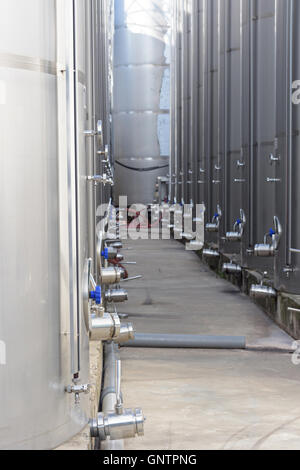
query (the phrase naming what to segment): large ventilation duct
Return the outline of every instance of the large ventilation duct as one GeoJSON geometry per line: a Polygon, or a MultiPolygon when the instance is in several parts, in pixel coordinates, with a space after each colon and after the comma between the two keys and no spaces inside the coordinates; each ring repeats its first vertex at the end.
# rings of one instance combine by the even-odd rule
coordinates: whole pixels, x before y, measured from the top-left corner
{"type": "Polygon", "coordinates": [[[113,132],[113,146],[116,169],[116,204],[120,196],[128,196],[128,204],[144,204],[148,205],[153,203],[157,178],[168,174],[170,153],[170,56],[169,38],[170,34],[170,0],[115,0],[114,77],[113,132]]]}

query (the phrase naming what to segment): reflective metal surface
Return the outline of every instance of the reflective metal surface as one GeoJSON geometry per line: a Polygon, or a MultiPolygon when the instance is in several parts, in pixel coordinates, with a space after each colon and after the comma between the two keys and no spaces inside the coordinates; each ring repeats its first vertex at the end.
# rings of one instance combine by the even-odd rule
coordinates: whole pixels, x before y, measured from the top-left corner
{"type": "Polygon", "coordinates": [[[109,113],[103,102],[108,103],[109,87],[98,80],[101,61],[97,70],[93,55],[100,57],[99,48],[105,46],[105,55],[109,56],[106,37],[109,29],[109,0],[43,0],[12,0],[8,2],[0,0],[0,79],[1,165],[0,208],[3,227],[0,237],[1,269],[1,301],[0,318],[1,344],[5,344],[6,358],[0,366],[0,448],[5,449],[51,449],[70,439],[85,427],[90,417],[89,400],[89,335],[88,280],[95,268],[89,258],[96,260],[96,206],[110,196],[101,189],[98,193],[88,184],[87,177],[100,167],[96,154],[101,143],[98,137],[87,139],[87,130],[96,129],[102,111],[107,118],[103,126],[103,138],[109,139],[109,113]]]}
{"type": "Polygon", "coordinates": [[[128,205],[136,203],[149,205],[153,203],[157,177],[168,175],[169,168],[170,142],[169,144],[170,126],[169,110],[170,106],[170,64],[169,43],[170,23],[169,12],[170,4],[169,0],[143,0],[142,7],[138,1],[125,0],[121,1],[115,0],[114,71],[113,148],[116,167],[116,188],[115,197],[117,202],[119,196],[128,196],[128,205]]]}
{"type": "Polygon", "coordinates": [[[275,261],[275,284],[277,290],[300,294],[300,258],[299,254],[300,242],[300,227],[298,211],[299,191],[299,181],[300,115],[299,89],[300,63],[298,55],[299,39],[299,29],[297,25],[300,15],[300,7],[299,2],[291,0],[285,2],[277,0],[276,4],[277,8],[276,25],[277,32],[276,39],[277,62],[276,75],[276,86],[277,90],[276,97],[276,138],[272,155],[272,161],[275,178],[281,181],[276,184],[276,212],[283,226],[282,240],[275,261]]]}
{"type": "MultiPolygon", "coordinates": [[[[1,339],[5,342],[7,350],[6,364],[0,366],[0,445],[2,449],[51,449],[68,439],[85,427],[89,417],[89,396],[82,395],[76,405],[73,395],[66,393],[65,388],[72,384],[75,373],[79,374],[78,386],[88,384],[88,341],[84,334],[84,320],[80,310],[76,276],[76,214],[74,210],[76,171],[71,162],[75,160],[71,141],[74,134],[69,116],[72,105],[71,95],[73,62],[73,2],[65,1],[14,0],[7,2],[1,0],[0,5],[0,36],[2,53],[0,62],[1,180],[0,190],[1,196],[0,208],[3,228],[0,237],[1,267],[1,307],[0,311],[1,339]],[[56,79],[55,63],[63,64],[56,79]],[[77,338],[79,325],[82,332],[80,345],[77,338]]],[[[84,11],[81,11],[77,26],[80,32],[84,26],[84,11]]],[[[84,71],[84,63],[79,63],[78,70],[84,71]]]]}

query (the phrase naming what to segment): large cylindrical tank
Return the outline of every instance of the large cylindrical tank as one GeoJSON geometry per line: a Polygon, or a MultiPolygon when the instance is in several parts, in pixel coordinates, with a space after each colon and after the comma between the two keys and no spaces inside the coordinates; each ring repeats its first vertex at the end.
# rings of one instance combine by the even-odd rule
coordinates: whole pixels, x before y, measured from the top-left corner
{"type": "Polygon", "coordinates": [[[243,39],[243,85],[242,89],[245,106],[242,111],[243,125],[243,149],[246,166],[247,181],[243,193],[243,207],[246,213],[247,225],[246,223],[243,250],[243,266],[268,271],[272,276],[274,259],[270,257],[258,258],[253,255],[255,245],[264,243],[265,235],[274,228],[273,221],[275,214],[275,196],[278,185],[275,176],[276,169],[270,158],[274,147],[276,115],[276,99],[275,86],[276,80],[275,63],[275,10],[276,2],[269,0],[254,2],[248,2],[244,0],[242,4],[243,10],[242,33],[243,39]],[[245,102],[248,96],[249,101],[245,102]]]}
{"type": "Polygon", "coordinates": [[[113,149],[115,162],[116,180],[115,196],[117,201],[119,196],[128,196],[128,204],[153,204],[156,183],[159,176],[165,176],[169,173],[170,141],[170,51],[169,45],[170,25],[170,0],[143,0],[142,7],[139,3],[128,0],[115,0],[114,71],[113,128],[113,149]]]}
{"type": "Polygon", "coordinates": [[[75,396],[64,389],[75,382],[84,385],[89,383],[88,334],[83,313],[83,298],[82,277],[86,259],[89,255],[87,228],[87,192],[84,131],[86,115],[85,88],[85,0],[42,0],[0,0],[0,115],[1,135],[0,208],[2,223],[0,238],[1,269],[0,298],[0,448],[5,449],[51,449],[64,442],[79,432],[89,421],[89,396],[81,395],[79,403],[75,404],[75,396]]]}
{"type": "Polygon", "coordinates": [[[183,202],[184,196],[184,186],[182,160],[182,122],[183,118],[182,101],[182,44],[183,40],[182,36],[184,12],[182,0],[174,0],[172,10],[172,29],[171,68],[171,146],[170,150],[171,156],[170,181],[171,195],[171,203],[178,203],[183,202]]]}
{"type": "MultiPolygon", "coordinates": [[[[223,179],[221,156],[219,150],[219,111],[219,92],[220,88],[219,75],[219,31],[218,27],[219,23],[220,4],[218,0],[212,0],[207,2],[206,9],[206,55],[205,72],[206,76],[205,91],[206,96],[205,141],[205,153],[207,161],[207,174],[206,172],[208,194],[206,206],[206,211],[207,221],[210,223],[218,212],[218,205],[221,210],[222,201],[221,198],[222,177],[223,179]]],[[[206,231],[205,239],[207,243],[219,244],[219,235],[217,232],[213,233],[206,231]]]]}
{"type": "Polygon", "coordinates": [[[241,24],[240,20],[241,8],[241,2],[238,0],[225,0],[221,2],[220,23],[219,29],[220,35],[220,113],[220,150],[222,161],[222,173],[224,178],[222,187],[223,211],[223,215],[220,229],[221,245],[222,251],[228,254],[235,253],[240,253],[241,247],[241,242],[225,241],[227,232],[232,232],[235,225],[241,215],[242,203],[242,195],[245,184],[245,165],[241,151],[242,94],[241,89],[241,36],[240,32],[241,24]]]}
{"type": "Polygon", "coordinates": [[[182,65],[181,72],[181,99],[182,119],[181,123],[182,127],[181,150],[181,179],[183,187],[183,191],[182,202],[186,204],[190,203],[192,196],[192,172],[193,166],[191,150],[191,113],[192,109],[191,96],[192,83],[191,79],[192,71],[192,52],[191,29],[191,22],[192,4],[191,0],[183,0],[182,5],[182,28],[181,61],[182,65]]]}
{"type": "Polygon", "coordinates": [[[278,182],[276,186],[276,213],[282,225],[282,236],[275,260],[275,280],[277,289],[300,295],[300,221],[299,212],[300,190],[299,180],[300,168],[299,158],[300,152],[300,95],[299,91],[300,85],[300,62],[298,53],[300,37],[298,22],[300,18],[300,6],[298,1],[290,0],[277,0],[276,5],[276,39],[277,60],[276,83],[277,92],[276,107],[276,139],[273,154],[274,158],[273,164],[278,182]]]}
{"type": "Polygon", "coordinates": [[[207,75],[206,63],[207,57],[207,42],[208,38],[207,33],[207,0],[195,1],[198,8],[198,21],[197,25],[198,29],[198,108],[197,112],[198,118],[195,122],[197,131],[195,133],[198,137],[198,152],[196,174],[197,193],[196,202],[207,206],[208,200],[208,181],[207,177],[208,162],[206,156],[205,136],[206,128],[206,109],[207,97],[206,93],[208,76],[207,75]]]}

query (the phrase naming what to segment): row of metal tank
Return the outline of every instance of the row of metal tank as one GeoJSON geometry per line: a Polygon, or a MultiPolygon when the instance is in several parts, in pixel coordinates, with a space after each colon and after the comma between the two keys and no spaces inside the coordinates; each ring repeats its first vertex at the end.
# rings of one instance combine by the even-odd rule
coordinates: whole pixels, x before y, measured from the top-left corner
{"type": "MultiPolygon", "coordinates": [[[[112,53],[112,2],[108,0],[0,0],[0,122],[1,126],[0,141],[0,209],[2,222],[0,236],[1,279],[0,288],[0,449],[53,449],[81,431],[90,421],[89,340],[117,342],[133,337],[132,325],[122,325],[114,304],[128,297],[118,286],[125,272],[119,266],[121,245],[103,233],[112,218],[110,204],[113,181],[112,162],[109,153],[111,119],[112,53]],[[105,204],[105,210],[100,210],[101,204],[105,204]]],[[[127,437],[142,433],[143,417],[140,410],[124,410],[120,392],[120,364],[115,360],[114,397],[116,409],[107,409],[92,422],[91,435],[101,439],[127,437]]]]}
{"type": "Polygon", "coordinates": [[[173,24],[171,88],[172,92],[171,121],[171,166],[169,178],[169,201],[178,204],[206,204],[206,244],[217,252],[234,255],[242,267],[268,273],[277,290],[300,294],[300,230],[299,193],[300,97],[300,62],[298,58],[300,6],[298,0],[175,0],[173,4],[173,24]]]}

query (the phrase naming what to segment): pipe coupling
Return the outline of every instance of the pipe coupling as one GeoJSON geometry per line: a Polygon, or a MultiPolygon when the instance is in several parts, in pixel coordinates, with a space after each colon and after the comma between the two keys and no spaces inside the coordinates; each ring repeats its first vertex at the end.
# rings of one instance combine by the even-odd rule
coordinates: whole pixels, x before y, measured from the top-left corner
{"type": "Polygon", "coordinates": [[[273,246],[269,244],[256,244],[254,248],[254,255],[258,257],[271,257],[275,256],[276,250],[275,252],[274,246],[273,246]]]}
{"type": "Polygon", "coordinates": [[[145,418],[141,409],[124,409],[121,414],[115,412],[103,413],[99,413],[96,419],[92,420],[90,424],[91,437],[100,439],[100,441],[105,441],[109,438],[111,440],[121,440],[144,436],[144,426],[145,418]]]}
{"type": "Polygon", "coordinates": [[[105,298],[108,303],[112,303],[112,302],[116,303],[120,303],[124,302],[128,300],[128,294],[126,290],[122,289],[114,289],[112,290],[108,290],[105,295],[105,298]]]}
{"type": "Polygon", "coordinates": [[[104,285],[108,285],[121,283],[120,282],[123,275],[123,270],[120,268],[111,267],[107,268],[102,268],[101,273],[101,284],[104,285]]]}
{"type": "Polygon", "coordinates": [[[113,341],[117,343],[121,343],[129,341],[134,339],[134,329],[132,323],[121,324],[119,316],[115,313],[108,313],[106,311],[102,317],[98,317],[94,316],[91,320],[91,328],[90,337],[91,341],[113,341]]]}
{"type": "Polygon", "coordinates": [[[226,235],[226,240],[230,242],[240,242],[242,239],[242,234],[238,232],[227,232],[226,235]]]}

